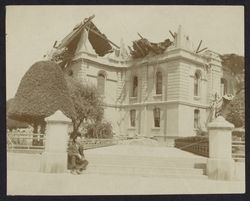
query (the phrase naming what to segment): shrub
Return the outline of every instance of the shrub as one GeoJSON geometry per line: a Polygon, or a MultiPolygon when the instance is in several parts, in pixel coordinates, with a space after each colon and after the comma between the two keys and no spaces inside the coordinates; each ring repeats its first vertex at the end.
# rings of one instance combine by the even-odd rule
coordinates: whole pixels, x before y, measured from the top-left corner
{"type": "Polygon", "coordinates": [[[49,61],[39,61],[32,65],[30,69],[26,73],[23,77],[19,86],[17,92],[9,109],[8,114],[10,118],[17,120],[29,122],[41,122],[45,118],[60,110],[69,118],[74,119],[75,117],[75,111],[72,100],[71,100],[63,72],[59,66],[55,62],[49,61]]]}
{"type": "Polygon", "coordinates": [[[109,122],[99,122],[97,123],[88,124],[87,127],[87,132],[85,137],[90,138],[98,138],[109,139],[113,137],[112,126],[109,122]]]}

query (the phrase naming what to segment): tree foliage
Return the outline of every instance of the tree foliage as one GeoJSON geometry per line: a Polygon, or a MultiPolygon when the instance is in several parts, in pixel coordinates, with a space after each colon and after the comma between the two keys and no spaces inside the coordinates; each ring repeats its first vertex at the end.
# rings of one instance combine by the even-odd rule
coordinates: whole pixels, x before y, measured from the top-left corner
{"type": "Polygon", "coordinates": [[[76,113],[76,118],[73,122],[73,126],[74,132],[77,132],[80,126],[84,121],[95,122],[101,122],[103,118],[103,103],[97,92],[97,91],[96,87],[90,84],[84,83],[86,84],[82,84],[74,80],[70,77],[66,75],[66,78],[71,97],[74,104],[74,106],[76,113]]]}
{"type": "Polygon", "coordinates": [[[222,65],[230,69],[235,75],[234,79],[235,78],[237,82],[237,91],[235,96],[232,101],[228,104],[225,107],[223,116],[230,122],[233,123],[236,128],[239,127],[244,127],[245,125],[245,95],[244,84],[245,86],[244,79],[244,58],[245,57],[234,54],[226,54],[221,56],[222,61],[222,65]]]}
{"type": "Polygon", "coordinates": [[[113,137],[112,126],[109,122],[96,122],[87,125],[87,132],[85,137],[90,138],[99,138],[108,139],[113,137]]]}
{"type": "Polygon", "coordinates": [[[241,127],[245,127],[245,97],[244,90],[241,90],[228,105],[226,109],[225,119],[232,123],[233,123],[236,128],[241,127]]]}
{"type": "Polygon", "coordinates": [[[8,111],[10,107],[10,106],[13,102],[13,99],[9,99],[7,102],[7,108],[6,106],[7,112],[7,119],[6,117],[7,123],[7,128],[10,130],[21,128],[26,128],[30,125],[25,122],[14,120],[9,118],[8,115],[8,111]]]}
{"type": "Polygon", "coordinates": [[[70,96],[66,81],[64,77],[64,74],[60,67],[55,62],[49,61],[39,61],[32,65],[23,77],[21,81],[16,94],[10,107],[8,112],[8,116],[13,119],[27,122],[32,123],[42,122],[45,118],[54,114],[57,110],[61,110],[68,118],[75,119],[75,115],[76,115],[74,106],[70,96]]]}
{"type": "Polygon", "coordinates": [[[223,54],[225,55],[221,55],[222,63],[222,65],[227,67],[233,72],[236,74],[242,72],[244,69],[244,58],[245,57],[234,54],[223,54]]]}

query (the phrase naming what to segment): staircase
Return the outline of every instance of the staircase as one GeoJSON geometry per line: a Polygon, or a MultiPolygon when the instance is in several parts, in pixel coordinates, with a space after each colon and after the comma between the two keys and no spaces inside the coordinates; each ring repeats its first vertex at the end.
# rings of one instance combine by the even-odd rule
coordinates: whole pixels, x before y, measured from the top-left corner
{"type": "MultiPolygon", "coordinates": [[[[94,153],[85,154],[89,164],[85,173],[88,174],[110,174],[140,176],[151,177],[149,176],[158,177],[180,178],[205,179],[208,177],[205,175],[206,161],[207,159],[203,157],[196,157],[194,154],[193,157],[176,157],[150,156],[146,156],[141,154],[135,153],[134,155],[130,154],[112,154],[108,153],[102,154],[94,153]]],[[[169,149],[166,146],[165,149],[169,149]]]]}

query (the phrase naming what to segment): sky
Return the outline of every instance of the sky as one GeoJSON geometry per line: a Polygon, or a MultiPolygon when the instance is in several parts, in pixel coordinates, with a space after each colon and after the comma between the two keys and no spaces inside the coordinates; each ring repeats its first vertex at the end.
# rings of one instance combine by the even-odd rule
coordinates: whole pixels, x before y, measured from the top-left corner
{"type": "Polygon", "coordinates": [[[177,30],[179,25],[182,25],[184,31],[189,37],[192,42],[198,46],[200,40],[204,41],[200,49],[206,47],[221,54],[232,53],[244,56],[244,6],[7,6],[6,11],[6,94],[7,100],[14,97],[20,82],[23,76],[33,63],[43,59],[43,57],[52,47],[56,39],[59,43],[67,34],[71,32],[75,25],[79,23],[85,18],[95,14],[93,21],[98,28],[103,33],[113,42],[119,46],[122,37],[126,45],[132,45],[132,41],[139,39],[137,32],[152,42],[161,42],[168,38],[172,39],[169,30],[173,32],[177,30]]]}

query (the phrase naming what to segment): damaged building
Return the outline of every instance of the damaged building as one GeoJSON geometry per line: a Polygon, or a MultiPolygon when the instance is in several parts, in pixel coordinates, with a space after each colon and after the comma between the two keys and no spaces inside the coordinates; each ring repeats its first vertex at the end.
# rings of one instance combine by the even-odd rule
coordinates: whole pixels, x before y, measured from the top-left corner
{"type": "Polygon", "coordinates": [[[106,37],[95,25],[92,21],[94,16],[86,19],[75,27],[70,34],[63,39],[59,45],[55,44],[49,56],[50,59],[54,60],[61,65],[65,72],[80,82],[91,82],[95,84],[105,103],[105,116],[106,120],[111,122],[115,134],[119,136],[135,137],[139,136],[155,138],[160,141],[166,141],[171,144],[174,138],[195,135],[200,128],[205,128],[210,111],[210,106],[216,95],[222,96],[226,93],[234,93],[234,86],[226,89],[229,72],[224,73],[219,54],[205,48],[201,49],[201,42],[197,48],[193,48],[192,43],[187,35],[183,31],[181,26],[164,41],[157,43],[153,43],[138,33],[138,40],[134,41],[132,47],[126,47],[122,39],[119,45],[115,44],[106,37]]]}

